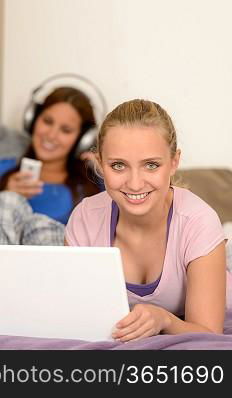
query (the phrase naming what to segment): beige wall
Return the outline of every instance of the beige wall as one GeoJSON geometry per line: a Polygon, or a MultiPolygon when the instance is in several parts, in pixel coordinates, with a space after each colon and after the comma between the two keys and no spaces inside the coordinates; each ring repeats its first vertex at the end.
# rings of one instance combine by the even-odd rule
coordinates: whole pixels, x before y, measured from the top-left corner
{"type": "Polygon", "coordinates": [[[44,79],[53,74],[63,72],[72,72],[79,73],[93,80],[104,92],[110,109],[120,102],[135,97],[149,98],[161,104],[169,111],[177,128],[182,155],[182,167],[211,166],[232,167],[231,149],[232,145],[231,120],[232,66],[231,38],[232,34],[232,0],[142,0],[5,0],[4,27],[3,93],[2,112],[3,121],[12,127],[20,127],[24,108],[29,98],[29,92],[44,79]]]}

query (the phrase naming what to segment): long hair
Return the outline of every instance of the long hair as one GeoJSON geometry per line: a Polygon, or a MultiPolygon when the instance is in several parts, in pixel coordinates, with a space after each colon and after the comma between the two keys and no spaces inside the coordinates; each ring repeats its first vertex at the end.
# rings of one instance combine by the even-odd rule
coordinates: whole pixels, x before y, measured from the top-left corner
{"type": "MultiPolygon", "coordinates": [[[[47,96],[42,104],[37,104],[35,109],[34,116],[29,128],[28,133],[33,135],[35,123],[44,110],[58,103],[69,103],[77,111],[81,118],[81,126],[80,133],[77,139],[67,157],[67,177],[64,183],[70,188],[75,204],[78,200],[78,196],[77,185],[82,183],[84,196],[89,196],[99,192],[98,186],[94,183],[92,177],[91,179],[92,170],[89,171],[90,178],[88,177],[85,162],[76,157],[76,151],[81,137],[91,128],[97,127],[93,108],[87,96],[78,89],[70,87],[61,87],[55,89],[51,94],[47,96]]],[[[14,172],[19,171],[21,158],[19,161],[19,165],[5,174],[0,181],[0,190],[6,189],[7,183],[9,178],[14,172]]],[[[36,159],[36,155],[32,143],[31,143],[22,157],[28,157],[36,159]]]]}

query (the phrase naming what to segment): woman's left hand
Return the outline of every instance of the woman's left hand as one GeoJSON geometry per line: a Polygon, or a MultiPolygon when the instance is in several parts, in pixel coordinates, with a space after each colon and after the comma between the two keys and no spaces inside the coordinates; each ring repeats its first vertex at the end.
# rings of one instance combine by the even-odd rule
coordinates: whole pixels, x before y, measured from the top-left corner
{"type": "Polygon", "coordinates": [[[113,338],[121,341],[126,342],[132,340],[143,338],[159,334],[162,330],[166,328],[170,322],[170,319],[167,311],[160,307],[150,304],[136,304],[130,313],[120,321],[116,325],[116,329],[112,335],[113,338]]]}

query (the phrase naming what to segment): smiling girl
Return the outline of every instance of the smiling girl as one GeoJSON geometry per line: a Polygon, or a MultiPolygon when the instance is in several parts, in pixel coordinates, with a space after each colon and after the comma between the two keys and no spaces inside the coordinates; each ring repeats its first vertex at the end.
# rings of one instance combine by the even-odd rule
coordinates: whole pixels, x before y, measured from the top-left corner
{"type": "Polygon", "coordinates": [[[56,89],[46,97],[42,104],[38,104],[36,110],[35,114],[28,131],[32,135],[31,144],[24,156],[42,161],[42,167],[40,180],[36,180],[29,178],[31,173],[19,171],[19,165],[15,167],[16,163],[12,158],[12,166],[8,172],[1,178],[0,185],[0,191],[10,191],[21,195],[27,199],[34,212],[44,214],[66,225],[66,223],[73,208],[83,197],[92,195],[100,191],[99,186],[86,176],[86,165],[76,153],[80,140],[90,129],[95,127],[96,123],[93,108],[87,96],[76,88],[68,87],[61,87],[56,89]]]}
{"type": "Polygon", "coordinates": [[[97,167],[104,179],[106,191],[85,199],[74,209],[66,227],[65,244],[73,246],[117,246],[121,252],[131,312],[126,317],[118,322],[113,337],[122,341],[126,341],[156,335],[160,333],[175,334],[191,332],[201,332],[222,333],[226,307],[232,307],[232,275],[226,274],[225,245],[222,227],[216,212],[206,203],[188,190],[174,185],[173,178],[179,163],[180,151],[177,147],[176,133],[171,119],[165,110],[159,105],[150,101],[136,99],[120,105],[107,115],[99,132],[96,155],[97,167]],[[227,281],[227,299],[226,296],[226,279],[227,281]]]}

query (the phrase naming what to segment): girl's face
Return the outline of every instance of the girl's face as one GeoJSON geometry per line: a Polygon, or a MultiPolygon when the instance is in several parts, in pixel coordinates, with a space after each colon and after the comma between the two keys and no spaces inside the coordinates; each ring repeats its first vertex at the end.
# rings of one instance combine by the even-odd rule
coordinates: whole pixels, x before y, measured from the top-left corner
{"type": "Polygon", "coordinates": [[[170,185],[170,177],[174,175],[179,162],[180,151],[177,151],[175,156],[171,157],[170,149],[159,127],[146,127],[134,126],[132,127],[120,126],[109,128],[105,136],[102,148],[102,157],[100,164],[104,178],[105,186],[109,194],[118,205],[121,212],[137,215],[144,215],[149,213],[159,205],[163,206],[167,197],[170,185]]]}
{"type": "Polygon", "coordinates": [[[43,111],[36,120],[32,137],[32,142],[37,158],[45,162],[62,161],[66,162],[69,152],[70,152],[80,133],[82,119],[75,109],[70,104],[62,102],[53,105],[43,111]]]}

